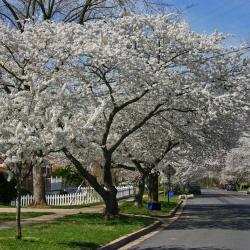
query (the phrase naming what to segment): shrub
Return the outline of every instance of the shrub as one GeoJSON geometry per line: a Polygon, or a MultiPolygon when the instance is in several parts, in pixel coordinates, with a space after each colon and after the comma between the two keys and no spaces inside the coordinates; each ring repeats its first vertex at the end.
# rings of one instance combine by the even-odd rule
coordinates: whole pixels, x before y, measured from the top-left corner
{"type": "Polygon", "coordinates": [[[14,179],[13,179],[10,181],[7,180],[7,175],[3,173],[0,173],[0,203],[5,204],[9,204],[16,196],[16,188],[15,190],[16,183],[14,179]]]}

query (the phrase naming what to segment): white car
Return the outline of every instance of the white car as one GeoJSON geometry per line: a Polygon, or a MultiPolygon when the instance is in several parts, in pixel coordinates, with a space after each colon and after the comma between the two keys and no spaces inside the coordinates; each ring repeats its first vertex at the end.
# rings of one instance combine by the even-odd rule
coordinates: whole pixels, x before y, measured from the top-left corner
{"type": "Polygon", "coordinates": [[[247,190],[247,194],[250,194],[250,186],[247,190]]]}

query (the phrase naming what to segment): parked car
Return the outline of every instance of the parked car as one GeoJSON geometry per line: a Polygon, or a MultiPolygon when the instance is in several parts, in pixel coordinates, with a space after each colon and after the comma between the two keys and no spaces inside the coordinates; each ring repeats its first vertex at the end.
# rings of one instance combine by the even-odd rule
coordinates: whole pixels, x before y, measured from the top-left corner
{"type": "Polygon", "coordinates": [[[46,195],[63,195],[68,194],[67,190],[63,189],[59,189],[59,190],[48,191],[47,190],[46,195]]]}
{"type": "Polygon", "coordinates": [[[250,194],[250,186],[247,190],[247,194],[250,194]]]}
{"type": "Polygon", "coordinates": [[[199,194],[200,196],[201,192],[201,188],[199,184],[195,183],[191,183],[186,186],[186,191],[191,194],[199,194]]]}
{"type": "Polygon", "coordinates": [[[229,184],[226,186],[226,190],[229,191],[237,191],[237,186],[234,184],[229,184]]]}
{"type": "Polygon", "coordinates": [[[61,189],[60,191],[59,189],[59,194],[62,195],[68,194],[68,193],[65,189],[61,189]]]}

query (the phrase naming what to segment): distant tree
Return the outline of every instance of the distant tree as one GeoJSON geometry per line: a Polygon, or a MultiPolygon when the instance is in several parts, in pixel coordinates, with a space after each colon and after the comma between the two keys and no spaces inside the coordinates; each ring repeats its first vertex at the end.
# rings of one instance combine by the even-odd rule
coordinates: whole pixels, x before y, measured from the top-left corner
{"type": "Polygon", "coordinates": [[[236,147],[232,149],[227,153],[225,163],[225,167],[222,171],[223,178],[229,181],[238,182],[236,183],[246,182],[250,180],[250,134],[248,133],[244,133],[240,139],[239,142],[238,147],[236,147]]]}

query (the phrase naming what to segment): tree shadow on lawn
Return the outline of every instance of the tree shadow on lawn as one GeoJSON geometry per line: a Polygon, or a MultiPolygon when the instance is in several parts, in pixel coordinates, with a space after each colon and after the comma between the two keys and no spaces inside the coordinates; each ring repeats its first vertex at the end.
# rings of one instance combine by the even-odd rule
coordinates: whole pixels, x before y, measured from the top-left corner
{"type": "Polygon", "coordinates": [[[60,243],[61,244],[68,247],[75,249],[77,248],[83,250],[93,250],[99,248],[97,247],[101,247],[101,245],[91,242],[76,242],[72,241],[74,242],[60,243]]]}
{"type": "Polygon", "coordinates": [[[141,225],[146,226],[152,223],[155,220],[151,219],[142,217],[136,217],[124,215],[120,215],[117,217],[110,219],[105,219],[105,218],[104,214],[94,213],[89,214],[87,213],[81,213],[73,215],[72,215],[59,218],[54,221],[54,223],[65,223],[82,224],[87,222],[90,225],[108,226],[114,226],[119,225],[120,227],[129,225],[137,223],[141,225]]]}

